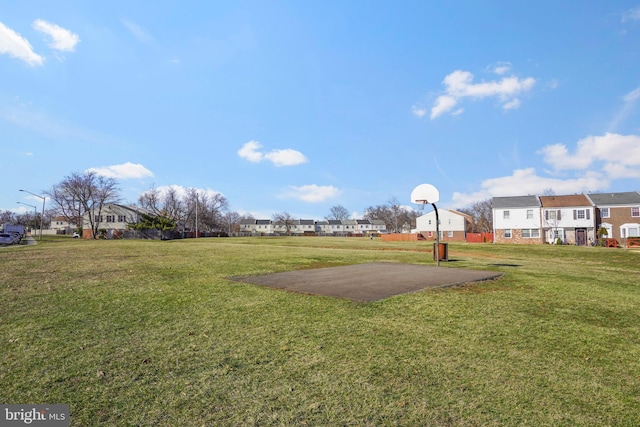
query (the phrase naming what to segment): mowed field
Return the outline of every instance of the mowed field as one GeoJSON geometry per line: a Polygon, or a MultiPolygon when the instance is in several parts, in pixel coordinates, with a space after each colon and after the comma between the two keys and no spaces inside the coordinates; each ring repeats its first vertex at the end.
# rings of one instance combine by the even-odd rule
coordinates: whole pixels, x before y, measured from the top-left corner
{"type": "Polygon", "coordinates": [[[498,280],[396,296],[371,303],[300,294],[232,281],[229,277],[372,262],[389,262],[434,265],[429,244],[422,242],[384,242],[362,238],[237,238],[170,241],[92,241],[47,237],[37,245],[0,249],[0,403],[61,403],[71,405],[71,425],[213,426],[640,426],[640,253],[623,249],[477,244],[450,244],[448,268],[468,268],[503,272],[498,280]]]}

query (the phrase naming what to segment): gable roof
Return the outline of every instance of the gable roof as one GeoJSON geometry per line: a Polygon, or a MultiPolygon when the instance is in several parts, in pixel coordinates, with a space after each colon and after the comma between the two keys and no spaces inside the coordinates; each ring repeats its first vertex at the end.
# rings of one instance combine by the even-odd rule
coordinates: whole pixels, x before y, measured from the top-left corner
{"type": "Polygon", "coordinates": [[[633,205],[640,204],[640,193],[636,192],[619,192],[617,193],[606,193],[588,194],[588,198],[596,205],[601,206],[620,206],[633,205]]]}
{"type": "Polygon", "coordinates": [[[540,196],[540,201],[543,207],[558,207],[593,206],[590,200],[583,194],[577,194],[575,195],[547,196],[540,196]]]}
{"type": "Polygon", "coordinates": [[[540,207],[540,202],[538,196],[533,195],[521,196],[499,197],[492,197],[492,206],[494,209],[501,208],[515,208],[536,207],[540,207]]]}

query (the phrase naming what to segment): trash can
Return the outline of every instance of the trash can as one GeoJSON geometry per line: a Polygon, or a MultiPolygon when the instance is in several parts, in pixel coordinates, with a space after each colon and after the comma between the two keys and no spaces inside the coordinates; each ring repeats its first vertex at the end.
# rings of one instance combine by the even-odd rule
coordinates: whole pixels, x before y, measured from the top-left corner
{"type": "Polygon", "coordinates": [[[439,253],[438,253],[440,262],[441,261],[448,261],[448,243],[444,243],[440,242],[439,244],[434,242],[433,247],[433,260],[436,261],[436,245],[439,245],[439,253]]]}

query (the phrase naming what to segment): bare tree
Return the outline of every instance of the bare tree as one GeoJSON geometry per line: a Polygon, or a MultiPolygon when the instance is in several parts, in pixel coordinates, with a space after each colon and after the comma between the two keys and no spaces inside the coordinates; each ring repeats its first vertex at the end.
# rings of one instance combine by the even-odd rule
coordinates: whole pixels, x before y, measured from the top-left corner
{"type": "Polygon", "coordinates": [[[343,220],[348,219],[350,215],[348,210],[344,207],[340,205],[338,205],[333,207],[330,209],[330,213],[329,215],[325,217],[325,219],[330,220],[343,220]]]}
{"type": "Polygon", "coordinates": [[[384,221],[386,229],[393,232],[400,232],[405,228],[410,228],[415,227],[417,215],[419,216],[417,212],[401,205],[396,197],[392,197],[385,205],[371,206],[365,209],[363,218],[371,220],[375,219],[384,221]]]}
{"type": "Polygon", "coordinates": [[[140,195],[138,202],[142,207],[157,215],[161,215],[176,222],[182,229],[186,228],[191,230],[210,231],[226,229],[223,218],[228,206],[228,201],[222,194],[209,191],[200,191],[194,188],[188,188],[185,194],[181,194],[173,187],[168,187],[161,190],[153,187],[140,195]]]}
{"type": "Polygon", "coordinates": [[[14,223],[15,221],[15,215],[12,211],[6,210],[2,211],[0,211],[0,224],[9,223],[14,223]]]}
{"type": "Polygon", "coordinates": [[[226,230],[226,231],[230,237],[234,232],[239,232],[240,228],[239,226],[241,221],[243,217],[237,212],[233,211],[226,211],[221,217],[221,224],[226,230]]]}
{"type": "Polygon", "coordinates": [[[53,203],[55,210],[67,219],[71,223],[78,224],[83,215],[87,218],[93,239],[97,237],[100,224],[100,219],[103,207],[107,204],[119,202],[119,189],[115,180],[98,174],[94,171],[86,171],[82,174],[75,172],[66,177],[59,183],[53,186],[51,190],[45,192],[53,203]]]}
{"type": "Polygon", "coordinates": [[[466,231],[473,232],[490,232],[493,230],[492,203],[491,198],[479,201],[473,202],[466,207],[458,210],[459,212],[467,214],[472,217],[471,229],[466,231]]]}
{"type": "Polygon", "coordinates": [[[294,219],[288,212],[281,212],[273,215],[272,219],[274,223],[278,228],[283,229],[287,235],[290,235],[294,219]]]}

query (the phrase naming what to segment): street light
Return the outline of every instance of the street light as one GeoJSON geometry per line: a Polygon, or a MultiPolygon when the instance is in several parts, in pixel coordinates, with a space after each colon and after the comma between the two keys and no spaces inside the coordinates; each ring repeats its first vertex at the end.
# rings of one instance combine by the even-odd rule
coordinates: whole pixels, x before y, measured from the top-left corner
{"type": "Polygon", "coordinates": [[[34,208],[34,224],[36,228],[37,226],[37,207],[34,205],[27,204],[22,202],[18,202],[16,203],[24,205],[34,208]]]}
{"type": "Polygon", "coordinates": [[[42,211],[40,225],[40,236],[39,240],[43,240],[42,239],[43,221],[44,215],[45,202],[46,198],[26,190],[20,189],[19,191],[28,193],[32,195],[42,199],[43,201],[42,207],[42,211]]]}

